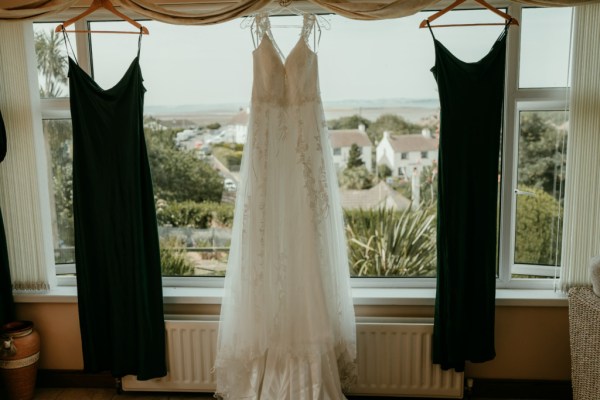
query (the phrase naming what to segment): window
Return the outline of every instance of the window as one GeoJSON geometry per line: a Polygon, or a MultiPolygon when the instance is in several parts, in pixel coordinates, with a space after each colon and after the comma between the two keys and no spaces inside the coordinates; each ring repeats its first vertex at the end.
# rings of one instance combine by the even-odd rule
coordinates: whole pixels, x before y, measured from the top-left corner
{"type": "Polygon", "coordinates": [[[569,52],[571,19],[572,13],[570,9],[554,8],[523,8],[521,21],[522,21],[520,54],[519,87],[524,88],[539,88],[566,87],[571,81],[568,73],[569,63],[569,57],[565,57],[569,52]]]}
{"type": "MultiPolygon", "coordinates": [[[[181,26],[145,21],[152,35],[142,37],[141,64],[146,91],[144,117],[145,132],[154,182],[164,276],[224,276],[226,269],[238,176],[247,130],[252,79],[252,36],[236,21],[210,26],[181,26]]],[[[521,21],[521,29],[511,29],[508,54],[506,111],[499,216],[499,285],[511,286],[515,281],[556,276],[559,267],[564,189],[564,158],[568,121],[567,70],[569,51],[570,9],[535,9],[512,5],[509,12],[521,21]],[[532,209],[539,211],[540,219],[531,224],[532,209]],[[533,235],[540,239],[537,244],[525,239],[533,235]],[[552,18],[554,24],[543,24],[545,17],[552,18]]],[[[415,28],[428,12],[396,20],[355,21],[336,16],[325,16],[331,25],[318,43],[321,91],[329,129],[353,131],[362,124],[372,144],[380,143],[386,130],[392,140],[403,135],[421,135],[422,130],[439,131],[439,104],[436,84],[430,71],[435,59],[429,31],[415,28]],[[350,42],[357,51],[350,55],[344,43],[350,42]],[[344,69],[337,68],[342,59],[352,60],[344,69]]],[[[342,199],[356,189],[381,197],[383,191],[368,191],[382,181],[392,192],[387,205],[399,196],[411,201],[413,187],[420,187],[421,209],[415,210],[400,207],[379,215],[376,209],[345,207],[352,275],[356,277],[398,277],[422,279],[400,281],[396,284],[434,285],[435,267],[435,226],[437,175],[437,152],[419,151],[421,159],[429,160],[420,169],[410,163],[409,151],[389,148],[361,161],[390,167],[355,171],[341,165],[338,175],[342,199]],[[408,220],[424,225],[419,238],[397,237],[419,243],[418,254],[399,254],[392,265],[379,266],[391,257],[382,250],[390,243],[379,243],[368,250],[362,245],[383,236],[374,231],[377,222],[390,232],[408,220]],[[408,173],[414,169],[420,174],[420,185],[413,186],[408,173]],[[418,260],[399,269],[402,259],[418,260]]],[[[65,60],[65,44],[51,34],[56,23],[35,23],[36,51],[41,61],[39,73],[43,123],[51,185],[55,260],[59,274],[73,273],[74,251],[71,202],[72,142],[64,63],[52,64],[52,58],[65,60]]],[[[137,52],[137,35],[91,35],[89,42],[80,35],[71,38],[81,64],[88,65],[100,87],[110,87],[120,78],[137,52]]],[[[460,59],[477,62],[489,49],[503,27],[494,26],[434,31],[437,37],[460,59]]],[[[497,16],[485,10],[464,10],[448,13],[447,22],[496,21],[497,16]]],[[[284,55],[297,40],[298,30],[272,28],[284,55]]],[[[115,29],[124,22],[91,21],[92,29],[115,29]]],[[[294,17],[279,17],[284,25],[295,25],[294,17]]],[[[333,146],[333,155],[342,156],[341,146],[333,146]]]]}
{"type": "Polygon", "coordinates": [[[505,152],[515,155],[510,159],[504,158],[504,183],[503,197],[505,214],[503,223],[504,235],[503,248],[500,252],[512,269],[500,273],[501,282],[517,284],[535,279],[554,278],[560,276],[560,270],[566,161],[566,148],[569,122],[568,85],[570,81],[568,66],[570,58],[570,35],[572,12],[569,8],[552,9],[523,8],[521,21],[522,29],[520,33],[520,62],[517,70],[518,82],[508,83],[516,88],[514,100],[507,105],[508,137],[505,144],[505,152]]]}

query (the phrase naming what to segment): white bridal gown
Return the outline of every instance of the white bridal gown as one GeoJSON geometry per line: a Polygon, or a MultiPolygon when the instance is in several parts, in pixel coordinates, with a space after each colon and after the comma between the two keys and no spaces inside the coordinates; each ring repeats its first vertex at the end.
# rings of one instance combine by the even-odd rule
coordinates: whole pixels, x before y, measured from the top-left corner
{"type": "Polygon", "coordinates": [[[260,15],[254,20],[260,43],[253,53],[254,76],[249,130],[241,167],[241,178],[236,205],[231,247],[225,282],[216,364],[217,394],[226,399],[295,400],[312,400],[345,399],[341,388],[354,379],[356,350],[355,320],[350,291],[347,250],[337,183],[319,91],[317,55],[309,48],[308,40],[315,23],[315,15],[305,15],[300,39],[285,60],[272,37],[268,16],[260,15]]]}

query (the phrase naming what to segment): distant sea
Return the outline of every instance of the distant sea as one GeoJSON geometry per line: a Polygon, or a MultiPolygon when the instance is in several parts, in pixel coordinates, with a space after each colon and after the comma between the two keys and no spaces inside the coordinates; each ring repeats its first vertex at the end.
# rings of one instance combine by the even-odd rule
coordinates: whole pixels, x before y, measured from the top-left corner
{"type": "MultiPolygon", "coordinates": [[[[389,113],[399,115],[408,120],[416,123],[437,114],[439,109],[439,99],[418,99],[398,98],[396,99],[352,100],[344,100],[324,102],[325,115],[327,120],[334,119],[346,116],[358,115],[371,120],[377,119],[380,115],[389,113]]],[[[166,106],[145,106],[144,114],[163,120],[185,120],[202,125],[217,122],[224,126],[236,114],[248,107],[248,104],[224,103],[225,104],[166,106]]]]}

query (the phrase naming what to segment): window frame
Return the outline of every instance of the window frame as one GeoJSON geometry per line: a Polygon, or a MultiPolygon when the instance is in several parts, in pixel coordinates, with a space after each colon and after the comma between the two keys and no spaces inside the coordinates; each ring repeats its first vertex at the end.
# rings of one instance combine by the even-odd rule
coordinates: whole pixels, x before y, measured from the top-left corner
{"type": "MultiPolygon", "coordinates": [[[[498,255],[498,273],[496,288],[515,289],[550,289],[556,286],[556,279],[512,279],[513,272],[553,276],[560,267],[551,267],[514,264],[514,234],[517,172],[519,120],[519,111],[563,111],[569,109],[569,88],[519,88],[520,48],[520,29],[510,29],[507,41],[504,116],[504,128],[502,148],[502,177],[500,197],[501,208],[500,213],[498,255]]],[[[354,277],[350,281],[353,288],[425,288],[430,289],[435,288],[436,278],[354,277]]],[[[163,287],[193,287],[218,288],[223,287],[224,277],[163,277],[163,287]]],[[[70,118],[69,98],[38,99],[40,103],[39,116],[40,120],[70,118]]],[[[74,45],[80,67],[85,71],[92,75],[90,36],[79,35],[74,45]]],[[[65,273],[70,274],[75,273],[75,264],[57,264],[53,261],[56,272],[56,286],[76,286],[76,278],[72,276],[63,276],[58,274],[65,273]]],[[[89,21],[115,20],[113,18],[100,12],[75,23],[74,29],[85,30],[89,21]]],[[[518,4],[499,4],[507,8],[509,13],[521,21],[524,7],[518,4]]],[[[38,21],[59,23],[57,19],[68,17],[75,12],[67,12],[60,15],[38,21]]]]}
{"type": "MultiPolygon", "coordinates": [[[[556,289],[557,279],[523,278],[516,279],[511,277],[513,273],[538,275],[558,278],[560,274],[560,267],[516,264],[514,258],[516,211],[518,160],[518,143],[520,128],[520,111],[569,111],[569,101],[570,87],[558,88],[554,87],[542,88],[520,88],[519,79],[520,73],[521,29],[514,29],[509,33],[507,47],[507,60],[513,60],[507,63],[507,71],[505,87],[505,102],[502,167],[501,200],[500,235],[498,260],[499,270],[496,288],[556,289]]],[[[522,9],[529,8],[518,4],[511,4],[508,12],[522,22],[522,9]]]]}

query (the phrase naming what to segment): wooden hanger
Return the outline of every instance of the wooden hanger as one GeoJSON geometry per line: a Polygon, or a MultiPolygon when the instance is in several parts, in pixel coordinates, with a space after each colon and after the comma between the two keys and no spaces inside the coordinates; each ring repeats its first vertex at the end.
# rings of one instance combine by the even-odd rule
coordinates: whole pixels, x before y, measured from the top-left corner
{"type": "MultiPolygon", "coordinates": [[[[420,28],[424,28],[428,26],[428,23],[430,23],[466,1],[467,0],[457,0],[451,4],[447,7],[437,12],[428,18],[422,21],[419,26],[420,28]]],[[[518,21],[514,18],[508,14],[503,12],[496,8],[491,5],[484,0],[474,0],[474,1],[503,18],[511,25],[519,25],[518,21]]],[[[466,24],[455,24],[433,25],[429,25],[431,28],[436,27],[469,26],[499,25],[504,25],[507,23],[470,23],[466,24]]]]}
{"type": "Polygon", "coordinates": [[[111,4],[110,0],[93,0],[88,9],[79,15],[68,20],[59,25],[55,28],[55,32],[61,32],[68,26],[92,13],[100,8],[104,8],[137,28],[137,31],[110,31],[88,30],[74,30],[66,31],[64,32],[87,33],[107,33],[144,34],[149,34],[148,29],[140,24],[136,21],[128,17],[122,13],[116,10],[116,8],[111,4]]]}

